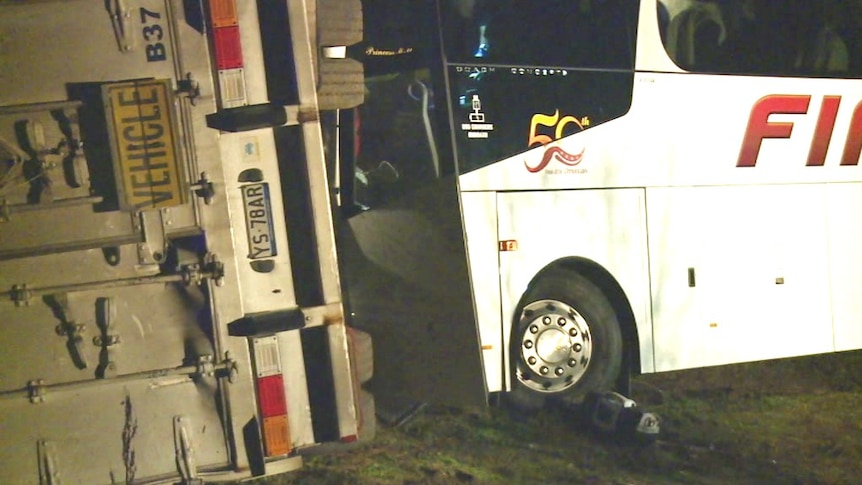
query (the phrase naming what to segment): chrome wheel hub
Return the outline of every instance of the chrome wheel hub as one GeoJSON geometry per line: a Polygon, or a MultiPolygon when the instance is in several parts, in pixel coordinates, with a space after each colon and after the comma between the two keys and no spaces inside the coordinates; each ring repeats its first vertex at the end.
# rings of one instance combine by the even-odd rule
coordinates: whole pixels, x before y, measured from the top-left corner
{"type": "Polygon", "coordinates": [[[527,305],[521,314],[520,325],[524,330],[520,337],[520,358],[517,364],[517,378],[526,386],[539,392],[559,392],[575,384],[583,375],[589,365],[592,349],[589,327],[585,319],[572,307],[562,302],[554,300],[540,300],[527,305]]]}

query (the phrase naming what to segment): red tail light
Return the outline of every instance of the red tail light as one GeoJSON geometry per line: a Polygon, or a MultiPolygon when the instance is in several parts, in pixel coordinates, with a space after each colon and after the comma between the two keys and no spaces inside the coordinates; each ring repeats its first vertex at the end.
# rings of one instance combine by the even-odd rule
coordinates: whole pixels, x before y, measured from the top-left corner
{"type": "Polygon", "coordinates": [[[247,101],[243,67],[243,56],[236,0],[209,0],[209,24],[211,28],[211,40],[213,49],[214,63],[218,71],[219,104],[221,108],[228,108],[246,105],[247,101]]]}
{"type": "Polygon", "coordinates": [[[277,336],[254,338],[252,344],[255,362],[257,402],[262,422],[262,432],[266,457],[272,457],[286,455],[293,450],[288,422],[286,392],[282,373],[280,353],[277,336]]]}

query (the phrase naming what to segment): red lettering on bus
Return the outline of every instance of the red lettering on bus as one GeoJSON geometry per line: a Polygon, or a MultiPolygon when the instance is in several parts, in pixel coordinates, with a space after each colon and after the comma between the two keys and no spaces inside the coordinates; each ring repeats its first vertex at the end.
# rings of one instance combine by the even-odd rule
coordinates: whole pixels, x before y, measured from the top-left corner
{"type": "MultiPolygon", "coordinates": [[[[765,138],[790,138],[794,122],[769,122],[770,114],[807,114],[811,96],[807,95],[770,95],[758,100],[752,108],[736,167],[752,167],[756,164],[762,142],[765,138]]],[[[841,102],[841,95],[824,96],[815,127],[806,166],[824,166],[841,102]]],[[[862,152],[862,101],[854,109],[850,123],[840,164],[844,166],[858,166],[862,152]]]]}
{"type": "Polygon", "coordinates": [[[850,125],[840,165],[845,166],[853,166],[858,165],[860,156],[862,152],[862,101],[855,108],[850,125]]]}
{"type": "Polygon", "coordinates": [[[811,146],[806,166],[823,166],[833,132],[836,119],[841,98],[840,96],[825,96],[821,107],[813,137],[811,146]]]}
{"type": "Polygon", "coordinates": [[[811,96],[805,95],[770,95],[762,98],[756,102],[752,109],[737,163],[737,167],[751,167],[755,166],[762,142],[765,138],[789,138],[792,132],[793,122],[770,122],[768,117],[772,114],[807,114],[811,96]]]}

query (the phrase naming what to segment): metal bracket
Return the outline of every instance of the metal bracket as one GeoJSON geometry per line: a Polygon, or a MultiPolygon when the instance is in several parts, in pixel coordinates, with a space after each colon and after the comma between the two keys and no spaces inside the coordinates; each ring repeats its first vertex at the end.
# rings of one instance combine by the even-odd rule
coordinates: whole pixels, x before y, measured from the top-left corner
{"type": "Polygon", "coordinates": [[[169,209],[153,209],[139,212],[140,226],[143,232],[144,242],[138,244],[138,257],[140,265],[147,265],[160,264],[165,261],[168,248],[168,241],[166,235],[166,228],[169,224],[169,209]]]}
{"type": "Polygon", "coordinates": [[[56,333],[60,336],[71,337],[78,336],[84,332],[85,328],[85,324],[80,324],[73,322],[59,323],[55,328],[56,333]]]}
{"type": "Polygon", "coordinates": [[[44,380],[40,379],[28,381],[27,386],[27,390],[29,401],[33,404],[43,403],[46,392],[44,380]]]}
{"type": "Polygon", "coordinates": [[[101,348],[99,359],[99,364],[96,371],[96,377],[101,378],[116,376],[117,371],[113,356],[113,351],[111,347],[120,343],[120,335],[110,333],[115,329],[114,322],[116,315],[116,309],[113,298],[107,297],[101,297],[96,299],[96,323],[100,331],[100,335],[93,338],[93,344],[101,348]]]}
{"type": "Polygon", "coordinates": [[[120,339],[119,335],[107,335],[106,337],[102,336],[97,336],[93,337],[93,345],[101,347],[109,347],[120,343],[120,339]]]}
{"type": "Polygon", "coordinates": [[[215,371],[215,367],[213,361],[213,356],[209,354],[205,354],[198,357],[196,364],[197,367],[196,374],[201,377],[210,377],[214,375],[215,371]]]}
{"type": "Polygon", "coordinates": [[[340,303],[335,303],[319,306],[302,308],[302,313],[304,316],[304,328],[335,324],[343,324],[343,310],[340,303]]]}
{"type": "Polygon", "coordinates": [[[83,349],[83,339],[82,335],[85,329],[85,325],[77,323],[71,311],[68,300],[68,294],[61,292],[43,295],[43,302],[51,308],[53,315],[60,323],[54,328],[57,334],[67,339],[66,346],[75,367],[81,370],[87,368],[88,364],[83,349]]]}
{"type": "Polygon", "coordinates": [[[224,359],[222,363],[223,369],[223,376],[226,377],[229,383],[234,383],[238,374],[238,365],[236,361],[231,356],[230,352],[225,352],[224,359]]]}
{"type": "Polygon", "coordinates": [[[192,427],[190,417],[179,415],[173,417],[175,454],[177,469],[182,478],[181,485],[203,485],[203,480],[198,477],[197,468],[194,457],[194,449],[191,437],[191,431],[192,427]]]}
{"type": "Polygon", "coordinates": [[[199,83],[194,78],[191,72],[186,74],[185,79],[179,79],[177,82],[177,89],[175,94],[187,97],[192,106],[196,106],[196,101],[201,95],[199,83]]]}
{"type": "Polygon", "coordinates": [[[37,442],[37,449],[39,472],[39,481],[40,485],[58,485],[60,482],[56,461],[56,451],[54,443],[49,441],[41,440],[37,442]]]}
{"type": "Polygon", "coordinates": [[[28,287],[26,283],[18,285],[13,285],[11,289],[8,293],[10,300],[14,302],[16,307],[29,306],[29,301],[33,296],[31,291],[28,287]]]}
{"type": "Polygon", "coordinates": [[[209,180],[206,172],[201,172],[199,180],[191,185],[195,195],[203,199],[206,205],[212,204],[211,203],[215,193],[214,184],[209,180]]]}
{"type": "Polygon", "coordinates": [[[214,253],[209,253],[204,256],[204,260],[202,264],[192,264],[184,266],[181,268],[183,282],[187,285],[195,284],[200,285],[206,279],[210,279],[214,280],[217,286],[221,286],[224,281],[224,265],[214,253]]]}
{"type": "Polygon", "coordinates": [[[106,0],[106,7],[110,16],[112,25],[120,52],[128,52],[133,50],[135,37],[133,32],[132,25],[131,10],[128,9],[125,0],[106,0]]]}
{"type": "Polygon", "coordinates": [[[230,353],[226,352],[223,361],[216,363],[213,356],[209,354],[199,356],[196,362],[196,370],[193,376],[198,377],[210,377],[227,378],[230,383],[234,382],[238,371],[238,367],[236,361],[232,359],[230,353]]]}

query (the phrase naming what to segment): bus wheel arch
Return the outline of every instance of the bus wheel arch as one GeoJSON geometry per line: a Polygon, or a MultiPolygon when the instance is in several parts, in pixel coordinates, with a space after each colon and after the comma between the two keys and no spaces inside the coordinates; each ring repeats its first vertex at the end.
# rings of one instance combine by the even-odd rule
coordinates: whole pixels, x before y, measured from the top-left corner
{"type": "Polygon", "coordinates": [[[639,348],[634,316],[627,298],[618,282],[604,267],[588,259],[572,257],[554,261],[537,273],[522,296],[513,319],[510,349],[511,390],[505,396],[507,405],[517,411],[530,412],[541,409],[547,401],[568,405],[578,404],[590,391],[602,391],[613,388],[627,394],[630,374],[639,372],[639,348]]]}

